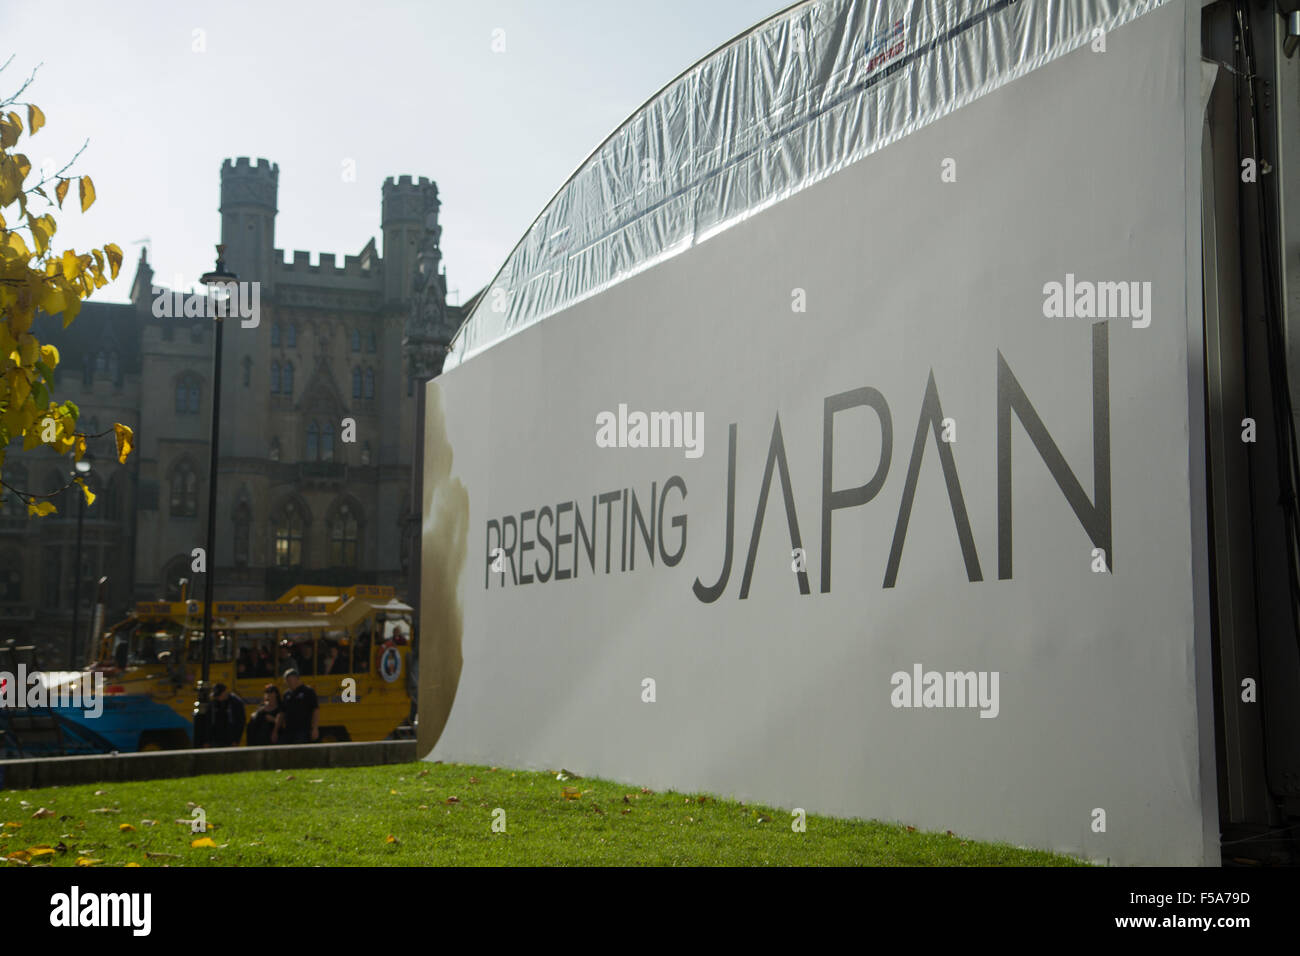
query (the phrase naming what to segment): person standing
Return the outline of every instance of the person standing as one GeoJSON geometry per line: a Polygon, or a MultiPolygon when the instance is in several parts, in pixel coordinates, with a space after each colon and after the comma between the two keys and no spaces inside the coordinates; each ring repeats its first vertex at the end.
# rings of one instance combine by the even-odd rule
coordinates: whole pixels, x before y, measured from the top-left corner
{"type": "Polygon", "coordinates": [[[212,745],[218,747],[238,746],[243,735],[245,723],[245,710],[243,701],[231,692],[227,686],[218,682],[214,687],[214,695],[212,703],[212,745]]]}
{"type": "Polygon", "coordinates": [[[282,719],[283,733],[282,738],[285,743],[302,743],[317,742],[319,735],[319,706],[317,696],[313,689],[300,681],[298,670],[291,668],[284,671],[283,675],[287,688],[283,698],[282,719]]]}
{"type": "Polygon", "coordinates": [[[248,723],[247,742],[249,746],[265,746],[279,743],[279,726],[282,709],[281,694],[274,683],[265,684],[262,706],[255,711],[248,723]]]}

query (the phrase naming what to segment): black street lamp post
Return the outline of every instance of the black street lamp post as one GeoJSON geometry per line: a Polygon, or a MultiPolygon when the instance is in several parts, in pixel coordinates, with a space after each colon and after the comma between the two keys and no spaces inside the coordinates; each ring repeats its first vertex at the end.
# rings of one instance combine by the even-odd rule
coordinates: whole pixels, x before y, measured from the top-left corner
{"type": "MultiPolygon", "coordinates": [[[[223,314],[228,308],[214,308],[214,348],[211,402],[210,455],[206,544],[204,554],[204,599],[201,674],[194,713],[194,744],[203,747],[211,741],[210,714],[211,710],[209,681],[212,646],[212,621],[215,568],[215,547],[219,437],[223,337],[223,314]]],[[[230,285],[237,281],[237,276],[226,270],[224,260],[224,245],[216,245],[217,257],[215,269],[201,277],[201,283],[208,288],[208,295],[215,295],[215,287],[230,285]]]]}
{"type": "MultiPolygon", "coordinates": [[[[73,483],[70,487],[79,500],[79,507],[77,528],[73,606],[73,618],[69,644],[69,670],[78,670],[77,649],[83,557],[82,549],[85,508],[85,497],[77,485],[73,483]]],[[[75,469],[71,477],[86,480],[91,468],[90,462],[84,458],[75,463],[75,469]]]]}

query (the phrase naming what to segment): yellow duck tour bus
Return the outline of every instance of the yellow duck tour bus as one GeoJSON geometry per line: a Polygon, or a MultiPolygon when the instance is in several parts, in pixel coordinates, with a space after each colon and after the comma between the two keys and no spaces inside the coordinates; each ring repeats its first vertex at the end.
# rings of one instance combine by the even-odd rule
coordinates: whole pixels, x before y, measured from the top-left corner
{"type": "MultiPolygon", "coordinates": [[[[391,587],[360,585],[349,587],[295,586],[274,602],[215,602],[210,682],[224,684],[244,701],[247,719],[260,706],[267,683],[285,692],[282,674],[292,666],[319,697],[319,741],[374,741],[403,735],[413,707],[407,679],[412,631],[412,607],[397,600],[391,587]]],[[[202,601],[141,602],[127,619],[104,633],[95,670],[104,672],[105,709],[92,730],[118,751],[177,749],[193,745],[192,717],[202,658],[202,601]]],[[[77,724],[81,715],[74,711],[60,716],[77,724]]]]}

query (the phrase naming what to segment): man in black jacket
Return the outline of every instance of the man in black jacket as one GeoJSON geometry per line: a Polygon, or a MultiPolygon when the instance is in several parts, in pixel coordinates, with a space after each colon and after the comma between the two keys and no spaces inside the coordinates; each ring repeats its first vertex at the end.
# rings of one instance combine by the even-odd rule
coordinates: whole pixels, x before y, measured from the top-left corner
{"type": "Polygon", "coordinates": [[[213,688],[214,694],[212,705],[212,737],[213,747],[239,746],[244,731],[245,721],[245,709],[241,699],[230,692],[226,685],[218,683],[213,688]]]}

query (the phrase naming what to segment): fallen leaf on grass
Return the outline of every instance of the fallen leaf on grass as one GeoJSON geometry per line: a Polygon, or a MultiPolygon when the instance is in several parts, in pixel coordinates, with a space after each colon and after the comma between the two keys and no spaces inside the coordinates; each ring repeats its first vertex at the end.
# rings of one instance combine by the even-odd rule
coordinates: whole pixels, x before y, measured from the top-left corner
{"type": "Polygon", "coordinates": [[[191,842],[191,848],[216,848],[217,844],[209,837],[204,836],[196,839],[191,842]]]}
{"type": "Polygon", "coordinates": [[[460,802],[459,798],[455,796],[451,796],[446,799],[446,804],[455,804],[460,802]]]}
{"type": "Polygon", "coordinates": [[[906,831],[910,833],[912,832],[916,832],[916,828],[913,826],[906,826],[906,831]]]}
{"type": "Polygon", "coordinates": [[[94,791],[94,795],[98,796],[101,795],[106,795],[108,791],[101,789],[94,791]]]}
{"type": "Polygon", "coordinates": [[[125,868],[139,868],[143,865],[137,862],[129,862],[125,864],[125,868]]]}
{"type": "Polygon", "coordinates": [[[468,783],[475,784],[479,783],[479,778],[471,776],[468,783]]]}
{"type": "Polygon", "coordinates": [[[421,810],[425,810],[428,809],[428,805],[419,805],[417,809],[421,810]]]}
{"type": "Polygon", "coordinates": [[[390,789],[390,795],[396,795],[397,793],[398,792],[394,789],[390,789]]]}
{"type": "Polygon", "coordinates": [[[499,767],[492,766],[494,767],[489,767],[489,772],[497,772],[499,771],[499,767]]]}
{"type": "Polygon", "coordinates": [[[307,782],[311,783],[323,783],[325,778],[315,778],[317,779],[312,779],[307,782]]]}
{"type": "Polygon", "coordinates": [[[12,862],[25,863],[30,860],[31,854],[23,850],[10,851],[7,857],[7,862],[12,862]]]}
{"type": "Polygon", "coordinates": [[[581,793],[579,789],[574,787],[564,787],[562,791],[563,798],[567,800],[575,800],[580,799],[581,793]]]}
{"type": "Polygon", "coordinates": [[[394,844],[398,842],[395,836],[390,833],[386,838],[386,844],[394,844]]]}
{"type": "Polygon", "coordinates": [[[652,794],[655,792],[650,789],[644,787],[639,790],[643,794],[652,794]]]}
{"type": "Polygon", "coordinates": [[[120,809],[105,807],[103,808],[97,808],[89,810],[90,813],[101,813],[105,814],[116,813],[121,813],[120,809]]]}
{"type": "Polygon", "coordinates": [[[762,823],[770,822],[770,818],[766,816],[762,815],[757,815],[757,822],[761,824],[762,823]]]}
{"type": "Polygon", "coordinates": [[[417,777],[424,777],[430,775],[430,770],[425,769],[416,774],[417,777]]]}
{"type": "Polygon", "coordinates": [[[623,798],[623,802],[626,803],[630,803],[631,801],[631,795],[624,794],[623,798]]]}
{"type": "Polygon", "coordinates": [[[32,818],[46,818],[56,816],[55,811],[42,807],[32,814],[32,818]]]}
{"type": "Polygon", "coordinates": [[[154,826],[158,825],[158,820],[142,819],[141,821],[141,825],[148,826],[154,826]]]}
{"type": "Polygon", "coordinates": [[[18,822],[6,822],[2,825],[5,827],[14,828],[21,828],[22,824],[18,822]]]}
{"type": "Polygon", "coordinates": [[[77,867],[92,867],[101,862],[103,860],[84,857],[79,857],[76,862],[77,867]]]}
{"type": "Polygon", "coordinates": [[[626,807],[621,810],[621,814],[628,814],[632,811],[630,807],[626,807]]]}
{"type": "Polygon", "coordinates": [[[136,829],[134,826],[128,823],[123,823],[119,825],[119,832],[135,831],[136,829]]]}
{"type": "Polygon", "coordinates": [[[56,852],[53,848],[47,845],[37,845],[28,848],[27,852],[32,857],[47,855],[51,855],[56,852]]]}
{"type": "Polygon", "coordinates": [[[61,854],[66,853],[68,849],[67,845],[60,841],[55,847],[56,851],[61,854]]]}
{"type": "Polygon", "coordinates": [[[186,805],[188,809],[193,809],[198,807],[199,805],[192,801],[188,801],[186,805]]]}

